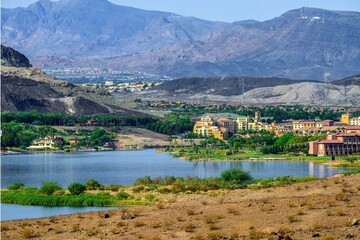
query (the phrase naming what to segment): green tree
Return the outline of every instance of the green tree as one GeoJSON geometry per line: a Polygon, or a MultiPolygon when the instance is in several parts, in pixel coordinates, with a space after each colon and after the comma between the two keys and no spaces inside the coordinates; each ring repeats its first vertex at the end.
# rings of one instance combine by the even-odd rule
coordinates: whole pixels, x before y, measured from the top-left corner
{"type": "Polygon", "coordinates": [[[49,181],[47,182],[43,182],[41,187],[39,191],[44,194],[48,195],[52,195],[55,191],[59,190],[63,189],[62,188],[58,182],[54,181],[49,181]]]}
{"type": "Polygon", "coordinates": [[[243,182],[250,181],[252,178],[249,172],[243,171],[241,169],[237,168],[231,168],[227,170],[226,170],[221,173],[221,179],[227,182],[243,183],[243,182]]]}
{"type": "Polygon", "coordinates": [[[80,183],[75,182],[75,183],[70,184],[68,187],[69,192],[73,195],[79,195],[83,193],[86,190],[86,186],[80,183]]]}
{"type": "Polygon", "coordinates": [[[101,184],[97,181],[93,179],[89,179],[86,183],[85,185],[87,190],[96,190],[100,188],[101,186],[101,184]]]}

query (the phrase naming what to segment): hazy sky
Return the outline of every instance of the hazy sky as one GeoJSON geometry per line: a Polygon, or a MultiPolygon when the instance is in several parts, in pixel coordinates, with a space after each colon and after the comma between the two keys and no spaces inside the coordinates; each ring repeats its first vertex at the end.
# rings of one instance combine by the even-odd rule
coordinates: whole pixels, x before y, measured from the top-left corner
{"type": "MultiPolygon", "coordinates": [[[[241,20],[250,19],[254,19],[262,21],[276,17],[289,10],[305,6],[334,10],[341,10],[356,11],[360,12],[360,0],[109,0],[109,1],[120,5],[124,5],[149,10],[155,10],[171,12],[185,16],[191,16],[204,19],[211,20],[231,22],[241,20]]],[[[35,2],[38,0],[1,0],[2,7],[11,8],[20,7],[26,7],[30,4],[35,2]]]]}

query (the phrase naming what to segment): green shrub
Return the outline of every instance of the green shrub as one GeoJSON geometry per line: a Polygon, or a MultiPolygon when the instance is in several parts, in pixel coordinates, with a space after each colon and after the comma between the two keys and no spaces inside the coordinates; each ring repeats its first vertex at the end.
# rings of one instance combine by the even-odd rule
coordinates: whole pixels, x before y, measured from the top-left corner
{"type": "Polygon", "coordinates": [[[122,191],[122,192],[117,193],[116,196],[117,199],[120,200],[128,199],[130,195],[127,193],[122,191]]]}
{"type": "Polygon", "coordinates": [[[17,190],[26,186],[22,183],[14,182],[16,183],[14,183],[6,188],[10,189],[8,190],[17,190]]]}
{"type": "Polygon", "coordinates": [[[243,171],[241,169],[235,168],[231,168],[227,170],[226,170],[221,173],[221,179],[225,181],[226,182],[234,182],[239,184],[240,183],[252,180],[252,178],[249,172],[243,171]]]}
{"type": "Polygon", "coordinates": [[[73,195],[79,195],[83,193],[86,190],[86,186],[80,183],[75,182],[75,183],[70,184],[68,187],[69,192],[73,195]]]}
{"type": "Polygon", "coordinates": [[[107,186],[106,189],[112,191],[116,192],[123,186],[115,184],[111,184],[107,186]]]}
{"type": "Polygon", "coordinates": [[[157,197],[153,194],[147,194],[146,196],[145,194],[145,199],[150,202],[155,201],[153,200],[157,197]]]}
{"type": "Polygon", "coordinates": [[[101,184],[97,181],[93,179],[89,179],[86,183],[85,185],[87,190],[96,190],[100,188],[101,186],[101,184]]]}
{"type": "Polygon", "coordinates": [[[44,194],[48,195],[52,195],[55,191],[63,189],[62,188],[59,184],[59,183],[55,181],[50,181],[48,182],[43,182],[41,187],[39,191],[44,194]]]}

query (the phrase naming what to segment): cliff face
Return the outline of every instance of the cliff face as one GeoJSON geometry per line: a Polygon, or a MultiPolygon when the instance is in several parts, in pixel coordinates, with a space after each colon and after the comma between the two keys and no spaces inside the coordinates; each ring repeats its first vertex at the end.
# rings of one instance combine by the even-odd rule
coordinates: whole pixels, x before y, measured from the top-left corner
{"type": "Polygon", "coordinates": [[[1,64],[2,66],[17,67],[32,67],[32,66],[29,61],[28,58],[19,52],[9,47],[4,47],[6,46],[1,45],[1,64]]]}

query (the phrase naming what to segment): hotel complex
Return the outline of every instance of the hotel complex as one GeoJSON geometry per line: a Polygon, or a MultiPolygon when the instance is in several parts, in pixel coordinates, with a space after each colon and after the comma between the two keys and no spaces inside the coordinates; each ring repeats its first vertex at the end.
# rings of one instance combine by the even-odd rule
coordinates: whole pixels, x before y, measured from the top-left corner
{"type": "Polygon", "coordinates": [[[247,116],[240,116],[235,119],[222,117],[216,118],[209,116],[202,117],[202,118],[194,124],[193,133],[194,133],[204,136],[210,136],[222,140],[226,139],[228,134],[234,134],[249,130],[265,130],[273,133],[278,136],[280,136],[286,133],[291,133],[302,136],[311,135],[328,134],[325,140],[309,142],[309,154],[321,156],[325,156],[348,155],[355,154],[360,152],[360,117],[354,118],[349,114],[342,114],[340,122],[334,122],[333,120],[315,121],[302,121],[298,120],[290,121],[278,124],[274,122],[270,124],[263,121],[266,119],[261,119],[259,112],[256,112],[254,118],[251,118],[247,116]]]}

